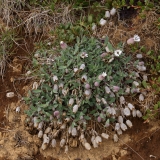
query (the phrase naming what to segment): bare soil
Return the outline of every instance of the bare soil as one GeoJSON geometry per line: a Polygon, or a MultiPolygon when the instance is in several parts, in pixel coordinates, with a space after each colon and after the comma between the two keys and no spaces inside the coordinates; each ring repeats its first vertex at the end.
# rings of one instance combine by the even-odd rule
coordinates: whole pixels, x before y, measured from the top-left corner
{"type": "MultiPolygon", "coordinates": [[[[77,148],[71,148],[68,154],[64,154],[64,151],[58,148],[56,149],[49,148],[43,152],[40,148],[41,144],[41,140],[34,133],[30,134],[27,127],[25,127],[25,120],[26,116],[23,111],[29,107],[19,100],[25,95],[32,84],[32,79],[27,79],[24,75],[30,66],[31,62],[31,54],[34,48],[33,42],[34,41],[30,39],[25,41],[20,41],[18,46],[14,49],[14,53],[7,60],[7,65],[3,79],[0,79],[0,160],[62,160],[155,160],[160,160],[160,151],[159,153],[160,145],[160,119],[155,122],[146,123],[141,119],[132,119],[133,124],[133,128],[128,130],[121,136],[118,143],[113,143],[112,136],[115,133],[112,131],[110,139],[104,141],[99,148],[86,151],[81,145],[77,148]],[[16,97],[10,98],[6,98],[6,93],[11,91],[15,92],[16,97]],[[21,109],[20,113],[16,113],[15,110],[18,105],[21,109]]],[[[104,27],[97,33],[96,33],[98,37],[102,37],[104,35],[108,35],[113,43],[114,44],[120,41],[126,41],[127,38],[135,34],[139,34],[142,39],[141,45],[145,45],[148,49],[152,49],[156,52],[159,47],[159,43],[157,39],[160,34],[153,25],[155,20],[157,16],[154,12],[151,12],[146,14],[146,19],[142,21],[135,13],[135,17],[128,21],[120,21],[116,30],[115,27],[114,18],[108,23],[109,25],[104,27]]]]}

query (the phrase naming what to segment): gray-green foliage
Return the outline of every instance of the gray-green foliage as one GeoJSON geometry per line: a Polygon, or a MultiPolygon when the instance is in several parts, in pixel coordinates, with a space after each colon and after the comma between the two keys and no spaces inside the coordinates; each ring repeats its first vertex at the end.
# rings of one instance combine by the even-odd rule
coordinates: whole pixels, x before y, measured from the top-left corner
{"type": "MultiPolygon", "coordinates": [[[[104,122],[108,123],[109,121],[113,120],[115,114],[119,113],[119,96],[128,94],[125,92],[128,87],[132,89],[136,88],[132,82],[136,79],[135,67],[138,62],[133,60],[132,56],[128,56],[123,53],[118,57],[114,57],[113,61],[109,63],[109,60],[113,57],[113,53],[108,53],[103,58],[102,53],[106,52],[104,49],[106,45],[113,49],[107,38],[104,44],[94,38],[87,38],[83,37],[82,39],[77,38],[77,43],[72,47],[68,47],[60,52],[60,56],[56,57],[54,61],[49,64],[43,63],[43,65],[40,65],[39,72],[40,78],[44,80],[40,84],[38,88],[33,90],[29,92],[29,97],[25,99],[29,105],[30,109],[26,112],[30,116],[34,116],[38,117],[40,121],[44,121],[49,122],[52,116],[62,121],[67,117],[71,119],[72,125],[76,125],[78,121],[82,120],[86,121],[91,119],[95,120],[99,118],[104,122]],[[76,112],[73,112],[73,108],[76,105],[80,106],[76,112]],[[69,101],[72,97],[74,99],[74,103],[69,106],[69,101]],[[105,77],[100,77],[104,71],[108,75],[105,77]],[[81,64],[85,64],[85,68],[80,70],[81,64]],[[99,82],[99,86],[95,86],[95,82],[99,82]],[[82,54],[86,54],[89,55],[83,58],[82,54]],[[106,91],[105,88],[106,87],[111,91],[106,91]],[[58,114],[54,113],[58,111],[58,114]],[[87,89],[87,93],[85,92],[87,89]],[[73,69],[78,68],[75,70],[73,69]]],[[[41,58],[39,59],[47,59],[47,55],[46,51],[37,52],[41,58]]],[[[34,62],[38,67],[39,63],[39,60],[34,60],[34,62]]]]}

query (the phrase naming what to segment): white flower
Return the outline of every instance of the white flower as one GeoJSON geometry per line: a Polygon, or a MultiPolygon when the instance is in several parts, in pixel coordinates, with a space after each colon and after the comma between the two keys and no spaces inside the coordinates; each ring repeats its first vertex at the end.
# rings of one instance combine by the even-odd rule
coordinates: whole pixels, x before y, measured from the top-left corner
{"type": "Polygon", "coordinates": [[[124,113],[124,115],[129,116],[130,116],[131,113],[130,112],[129,108],[126,107],[123,111],[124,113]]]}
{"type": "Polygon", "coordinates": [[[108,11],[105,12],[105,17],[108,18],[110,17],[110,12],[108,11]]]}
{"type": "Polygon", "coordinates": [[[102,142],[102,138],[100,136],[96,136],[95,140],[97,144],[101,143],[102,142]]]}
{"type": "Polygon", "coordinates": [[[138,35],[134,35],[134,37],[133,38],[135,42],[140,42],[140,37],[138,35]]]}
{"type": "Polygon", "coordinates": [[[56,93],[58,90],[58,85],[56,84],[54,84],[53,89],[56,93]]]}
{"type": "Polygon", "coordinates": [[[38,138],[42,138],[43,136],[43,131],[41,129],[38,134],[38,138]]]}
{"type": "Polygon", "coordinates": [[[128,86],[125,91],[128,95],[130,92],[130,88],[128,86]]]}
{"type": "Polygon", "coordinates": [[[112,115],[116,115],[116,112],[114,108],[112,106],[111,109],[111,113],[112,115]]]}
{"type": "Polygon", "coordinates": [[[109,137],[109,135],[105,133],[102,133],[101,136],[106,139],[110,138],[109,137]]]}
{"type": "Polygon", "coordinates": [[[122,134],[122,130],[120,128],[118,131],[117,129],[117,134],[120,135],[122,134]]]}
{"type": "Polygon", "coordinates": [[[137,113],[137,117],[141,118],[142,117],[142,113],[138,110],[135,112],[137,113]]]}
{"type": "Polygon", "coordinates": [[[38,88],[38,84],[39,83],[35,82],[33,84],[32,90],[33,88],[33,90],[38,88]]]}
{"type": "Polygon", "coordinates": [[[140,59],[143,57],[142,54],[137,54],[136,57],[140,59]]]}
{"type": "Polygon", "coordinates": [[[131,128],[133,126],[131,121],[129,120],[126,121],[127,126],[131,128]]]}
{"type": "Polygon", "coordinates": [[[131,103],[128,103],[128,107],[131,111],[132,110],[135,108],[131,103]]]}
{"type": "Polygon", "coordinates": [[[110,16],[111,14],[112,16],[116,14],[116,9],[114,8],[112,8],[110,12],[110,16]]]}
{"type": "Polygon", "coordinates": [[[114,56],[119,57],[122,53],[122,51],[120,50],[115,50],[114,52],[114,56]]]}
{"type": "Polygon", "coordinates": [[[111,91],[109,87],[107,86],[105,87],[105,91],[107,94],[111,93],[111,91]]]}
{"type": "Polygon", "coordinates": [[[60,141],[60,147],[63,147],[65,145],[66,141],[67,140],[63,139],[60,141]]]}
{"type": "Polygon", "coordinates": [[[100,23],[101,26],[103,26],[108,22],[106,20],[102,18],[99,23],[100,23]]]}
{"type": "Polygon", "coordinates": [[[95,31],[97,27],[94,23],[92,26],[92,31],[95,31]]]}
{"type": "Polygon", "coordinates": [[[58,81],[58,77],[55,75],[54,77],[53,75],[53,80],[54,82],[58,81]]]}
{"type": "Polygon", "coordinates": [[[82,81],[85,82],[87,81],[87,75],[83,75],[81,78],[82,81]]]}
{"type": "Polygon", "coordinates": [[[117,134],[114,134],[113,138],[114,140],[114,142],[118,142],[118,138],[117,134]]]}
{"type": "Polygon", "coordinates": [[[139,101],[144,101],[144,97],[143,94],[140,94],[139,97],[139,101]]]}
{"type": "Polygon", "coordinates": [[[85,54],[85,57],[88,57],[88,54],[85,54]]]}
{"type": "Polygon", "coordinates": [[[18,107],[20,106],[16,107],[16,113],[19,113],[20,111],[20,107],[18,107]]]}
{"type": "Polygon", "coordinates": [[[125,104],[125,99],[122,95],[120,98],[120,104],[125,104]]]}
{"type": "Polygon", "coordinates": [[[85,142],[84,145],[85,149],[90,150],[91,150],[91,147],[89,143],[85,142]]]}
{"type": "Polygon", "coordinates": [[[118,122],[121,123],[123,123],[123,117],[121,116],[118,117],[118,122]]]}
{"type": "Polygon", "coordinates": [[[104,77],[108,76],[107,75],[106,72],[103,72],[102,75],[104,77]]]}
{"type": "Polygon", "coordinates": [[[148,79],[147,75],[143,75],[143,79],[144,81],[148,81],[148,79]]]}
{"type": "Polygon", "coordinates": [[[78,72],[78,68],[74,68],[74,73],[77,73],[78,72]]]}
{"type": "Polygon", "coordinates": [[[120,129],[120,124],[118,123],[115,124],[115,129],[116,131],[120,129]]]}
{"type": "Polygon", "coordinates": [[[135,109],[133,109],[132,112],[132,116],[135,117],[136,117],[136,113],[137,114],[135,109]]]}
{"type": "Polygon", "coordinates": [[[72,136],[77,136],[77,129],[74,127],[73,127],[71,132],[72,136]]]}
{"type": "Polygon", "coordinates": [[[72,106],[74,103],[74,99],[72,98],[70,98],[69,102],[69,106],[72,106]]]}
{"type": "Polygon", "coordinates": [[[137,87],[139,86],[139,83],[136,81],[134,81],[133,84],[134,85],[137,87]]]}
{"type": "Polygon", "coordinates": [[[84,58],[88,57],[88,54],[86,52],[82,52],[80,56],[80,57],[84,59],[84,58]]]}
{"type": "Polygon", "coordinates": [[[73,108],[73,113],[76,113],[78,110],[79,106],[78,105],[74,105],[73,108]]]}
{"type": "Polygon", "coordinates": [[[51,145],[54,149],[56,146],[56,139],[52,139],[51,145]]]}
{"type": "Polygon", "coordinates": [[[101,100],[103,104],[107,104],[107,102],[103,97],[101,100]]]}
{"type": "Polygon", "coordinates": [[[123,123],[120,124],[122,130],[124,131],[127,130],[127,126],[123,123]]]}
{"type": "Polygon", "coordinates": [[[62,89],[62,93],[65,97],[67,95],[68,91],[68,89],[62,89]]]}
{"type": "Polygon", "coordinates": [[[84,70],[85,68],[85,64],[81,64],[80,69],[80,70],[84,70]]]}
{"type": "Polygon", "coordinates": [[[87,91],[86,89],[84,93],[85,95],[86,96],[90,96],[91,94],[91,90],[89,88],[87,91]]]}

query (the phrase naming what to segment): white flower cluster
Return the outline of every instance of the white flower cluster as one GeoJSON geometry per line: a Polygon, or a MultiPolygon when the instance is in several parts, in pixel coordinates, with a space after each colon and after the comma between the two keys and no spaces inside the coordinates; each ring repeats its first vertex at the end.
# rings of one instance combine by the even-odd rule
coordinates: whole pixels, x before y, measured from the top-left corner
{"type": "MultiPolygon", "coordinates": [[[[107,20],[105,20],[111,17],[109,16],[114,16],[116,14],[116,10],[117,9],[113,8],[109,11],[106,11],[105,13],[105,17],[106,19],[102,18],[100,19],[99,23],[102,27],[103,26],[107,23],[107,20]]],[[[97,27],[95,23],[92,25],[92,30],[95,31],[97,27]]]]}

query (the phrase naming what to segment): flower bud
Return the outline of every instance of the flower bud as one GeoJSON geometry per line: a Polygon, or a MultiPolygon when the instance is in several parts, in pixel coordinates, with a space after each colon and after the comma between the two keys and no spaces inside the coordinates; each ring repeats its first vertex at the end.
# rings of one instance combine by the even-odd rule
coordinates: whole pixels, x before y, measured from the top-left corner
{"type": "Polygon", "coordinates": [[[138,110],[136,111],[137,117],[141,118],[142,117],[142,113],[138,110]]]}
{"type": "Polygon", "coordinates": [[[127,126],[123,123],[120,124],[122,130],[124,131],[127,130],[127,126]]]}
{"type": "Polygon", "coordinates": [[[85,75],[84,74],[81,78],[82,83],[83,82],[86,82],[87,80],[87,76],[85,75]]]}
{"type": "Polygon", "coordinates": [[[97,27],[94,23],[92,26],[92,31],[95,31],[97,27]]]}
{"type": "Polygon", "coordinates": [[[120,88],[119,86],[113,86],[112,88],[113,92],[118,92],[120,88]]]}
{"type": "Polygon", "coordinates": [[[80,70],[84,70],[85,68],[85,64],[81,64],[80,69],[80,70]]]}
{"type": "Polygon", "coordinates": [[[78,68],[74,68],[74,73],[77,73],[78,72],[78,68]]]}
{"type": "Polygon", "coordinates": [[[112,8],[110,12],[110,15],[114,16],[116,13],[116,9],[114,8],[112,8]]]}
{"type": "Polygon", "coordinates": [[[62,49],[66,49],[67,48],[67,44],[62,41],[61,40],[60,45],[62,49]]]}
{"type": "Polygon", "coordinates": [[[42,138],[43,136],[43,131],[41,129],[38,134],[38,138],[42,138]]]}
{"type": "Polygon", "coordinates": [[[54,116],[57,116],[55,117],[59,116],[60,112],[57,110],[55,111],[54,112],[54,116]]]}
{"type": "Polygon", "coordinates": [[[107,86],[105,86],[105,91],[107,94],[111,93],[111,91],[109,87],[107,86]]]}
{"type": "Polygon", "coordinates": [[[98,78],[98,80],[102,81],[104,78],[102,75],[99,75],[98,78]]]}
{"type": "Polygon", "coordinates": [[[105,133],[102,133],[101,136],[106,139],[110,138],[109,137],[109,135],[105,133]]]}
{"type": "Polygon", "coordinates": [[[51,145],[54,149],[56,146],[56,139],[52,139],[51,145]]]}
{"type": "Polygon", "coordinates": [[[139,97],[139,101],[144,101],[144,97],[143,94],[140,94],[139,97]]]}
{"type": "Polygon", "coordinates": [[[120,135],[122,134],[122,130],[120,128],[118,131],[117,129],[117,134],[120,135]]]}
{"type": "Polygon", "coordinates": [[[127,105],[130,110],[133,110],[135,108],[131,103],[127,103],[129,104],[127,105]]]}
{"type": "Polygon", "coordinates": [[[72,136],[77,136],[77,130],[74,126],[71,131],[72,136]]]}
{"type": "Polygon", "coordinates": [[[56,84],[54,84],[53,89],[56,93],[58,90],[58,85],[56,84]]]}
{"type": "Polygon", "coordinates": [[[116,131],[120,129],[120,124],[118,123],[115,124],[115,129],[116,131]]]}
{"type": "Polygon", "coordinates": [[[89,143],[85,142],[84,145],[85,149],[90,150],[91,150],[91,147],[89,143]]]}
{"type": "Polygon", "coordinates": [[[90,85],[88,83],[86,84],[85,85],[85,89],[90,89],[90,85]]]}
{"type": "Polygon", "coordinates": [[[127,126],[131,128],[133,126],[131,121],[129,120],[126,121],[127,126]]]}
{"type": "Polygon", "coordinates": [[[74,99],[72,98],[70,98],[69,102],[69,106],[72,106],[74,103],[74,99]]]}
{"type": "Polygon", "coordinates": [[[73,108],[73,113],[76,113],[78,110],[79,106],[78,105],[74,105],[73,108]]]}
{"type": "Polygon", "coordinates": [[[95,82],[94,85],[95,87],[99,87],[100,82],[99,84],[99,82],[95,82]]]}
{"type": "Polygon", "coordinates": [[[108,22],[106,20],[102,18],[99,23],[100,23],[101,26],[103,26],[108,22]]]}
{"type": "Polygon", "coordinates": [[[87,91],[86,89],[84,93],[86,97],[89,97],[91,94],[91,90],[89,88],[87,91]]]}
{"type": "Polygon", "coordinates": [[[131,113],[130,112],[129,108],[125,107],[124,111],[123,109],[124,115],[129,116],[130,116],[131,113]]]}
{"type": "Polygon", "coordinates": [[[118,142],[118,138],[117,134],[114,134],[113,138],[114,142],[118,142]]]}
{"type": "Polygon", "coordinates": [[[110,12],[108,11],[105,12],[105,17],[108,18],[110,18],[110,12]]]}
{"type": "Polygon", "coordinates": [[[142,54],[138,54],[135,56],[139,59],[143,58],[142,54]]]}
{"type": "Polygon", "coordinates": [[[54,82],[58,81],[58,77],[57,76],[53,76],[53,80],[54,82]]]}
{"type": "Polygon", "coordinates": [[[66,141],[67,140],[63,139],[60,141],[60,147],[63,147],[65,145],[66,141]]]}
{"type": "Polygon", "coordinates": [[[127,40],[127,44],[130,45],[135,43],[134,39],[132,38],[131,38],[127,40]]]}
{"type": "Polygon", "coordinates": [[[100,116],[98,116],[97,121],[100,122],[102,121],[100,120],[102,120],[100,116]]]}
{"type": "Polygon", "coordinates": [[[103,53],[99,56],[102,58],[103,58],[108,55],[107,53],[103,53]]]}

